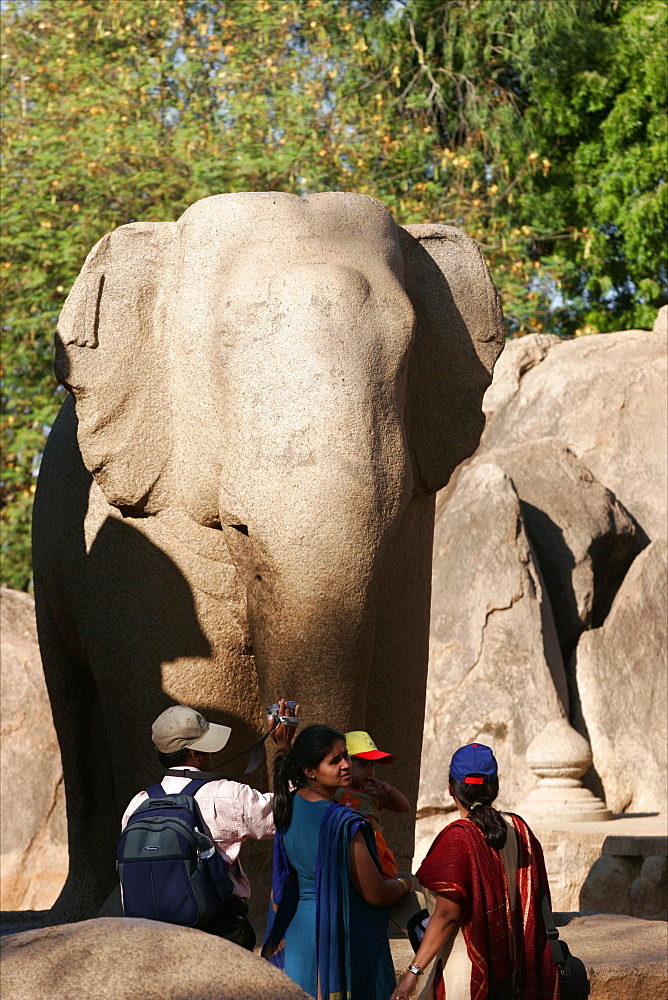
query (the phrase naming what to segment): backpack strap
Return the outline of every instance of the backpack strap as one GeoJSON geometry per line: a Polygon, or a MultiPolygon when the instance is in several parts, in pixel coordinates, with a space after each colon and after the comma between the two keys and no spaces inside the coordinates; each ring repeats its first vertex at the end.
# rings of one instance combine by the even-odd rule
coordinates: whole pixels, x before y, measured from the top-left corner
{"type": "MultiPolygon", "coordinates": [[[[209,781],[214,780],[213,776],[191,779],[187,785],[180,791],[174,794],[194,796],[197,790],[209,781]]],[[[170,797],[164,789],[161,783],[147,787],[145,790],[150,799],[163,798],[170,797]]],[[[186,777],[190,772],[183,772],[181,776],[186,777]]]]}
{"type": "Polygon", "coordinates": [[[147,787],[145,790],[148,795],[150,799],[162,798],[166,797],[166,793],[163,788],[161,784],[157,784],[147,787]]]}
{"type": "Polygon", "coordinates": [[[208,829],[201,812],[199,804],[195,797],[196,792],[208,782],[216,779],[212,774],[205,777],[192,779],[177,795],[186,795],[192,798],[192,811],[196,821],[199,825],[202,832],[208,829]]]}
{"type": "Polygon", "coordinates": [[[565,960],[564,955],[559,938],[559,934],[554,922],[553,916],[546,893],[541,884],[540,889],[540,895],[541,911],[551,951],[554,964],[558,966],[562,966],[565,960]]]}
{"type": "Polygon", "coordinates": [[[211,778],[203,778],[201,779],[197,778],[189,781],[189,783],[179,792],[176,794],[183,795],[188,795],[194,797],[195,793],[209,781],[215,779],[211,778]]]}

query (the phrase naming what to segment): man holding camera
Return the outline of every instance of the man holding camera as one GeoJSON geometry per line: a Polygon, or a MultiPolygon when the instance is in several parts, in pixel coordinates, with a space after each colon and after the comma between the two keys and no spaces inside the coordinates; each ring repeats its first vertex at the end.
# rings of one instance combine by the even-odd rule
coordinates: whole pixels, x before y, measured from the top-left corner
{"type": "MultiPolygon", "coordinates": [[[[233,893],[223,904],[211,922],[201,929],[225,938],[252,951],[257,937],[247,916],[250,885],[238,859],[243,840],[272,838],[275,832],[273,816],[273,793],[262,793],[244,783],[224,778],[209,781],[195,792],[196,801],[216,848],[227,864],[233,893]]],[[[168,771],[174,768],[191,773],[194,780],[200,772],[210,772],[213,768],[212,757],[228,743],[231,732],[230,727],[208,722],[198,711],[186,706],[176,705],[169,708],[156,719],[152,727],[152,738],[161,763],[168,771]]],[[[298,716],[300,706],[280,700],[273,715],[268,715],[267,725],[278,749],[289,751],[297,723],[287,723],[280,720],[298,716]]],[[[188,785],[190,778],[167,773],[161,783],[166,795],[175,795],[188,785]]],[[[129,818],[148,797],[147,791],[141,791],[130,802],[122,818],[122,830],[126,827],[129,818]]]]}

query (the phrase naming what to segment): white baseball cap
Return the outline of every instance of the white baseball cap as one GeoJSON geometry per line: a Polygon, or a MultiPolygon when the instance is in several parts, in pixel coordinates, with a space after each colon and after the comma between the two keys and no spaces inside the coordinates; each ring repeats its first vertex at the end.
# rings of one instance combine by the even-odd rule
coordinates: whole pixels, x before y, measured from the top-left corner
{"type": "Polygon", "coordinates": [[[165,710],[154,722],[152,728],[152,740],[159,752],[166,753],[173,753],[186,748],[206,752],[216,753],[226,745],[232,730],[226,726],[209,722],[197,711],[187,706],[177,705],[165,710]]]}

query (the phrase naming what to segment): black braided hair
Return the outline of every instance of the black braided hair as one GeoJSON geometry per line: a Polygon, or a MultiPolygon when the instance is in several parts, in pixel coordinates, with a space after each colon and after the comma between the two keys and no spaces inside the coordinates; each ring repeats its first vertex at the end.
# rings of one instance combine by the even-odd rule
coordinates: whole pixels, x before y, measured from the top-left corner
{"type": "Polygon", "coordinates": [[[457,799],[470,810],[469,817],[482,832],[489,846],[500,851],[506,843],[508,827],[500,812],[491,805],[498,795],[498,780],[486,782],[482,784],[472,784],[456,781],[451,777],[452,792],[457,799]]]}
{"type": "Polygon", "coordinates": [[[316,768],[321,762],[335,743],[342,741],[345,745],[345,735],[330,726],[315,724],[305,728],[296,736],[291,751],[279,751],[276,755],[274,763],[274,821],[277,829],[284,831],[289,827],[292,816],[293,797],[295,792],[306,785],[304,771],[308,768],[316,768]]]}

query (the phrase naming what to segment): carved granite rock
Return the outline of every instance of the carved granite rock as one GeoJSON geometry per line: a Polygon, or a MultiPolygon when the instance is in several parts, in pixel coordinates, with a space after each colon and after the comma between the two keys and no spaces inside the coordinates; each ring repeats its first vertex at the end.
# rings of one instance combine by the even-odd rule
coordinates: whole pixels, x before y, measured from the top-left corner
{"type": "Polygon", "coordinates": [[[668,704],[665,658],[666,653],[667,583],[666,579],[667,545],[664,539],[652,543],[635,559],[620,588],[607,618],[601,628],[582,633],[576,652],[576,676],[585,728],[591,744],[594,764],[602,783],[608,805],[614,811],[652,812],[667,810],[666,773],[668,761],[665,733],[668,704]]]}
{"type": "Polygon", "coordinates": [[[53,1000],[93,1000],[252,1000],[308,1000],[307,994],[283,973],[264,960],[223,939],[197,930],[154,921],[123,918],[101,918],[16,934],[2,939],[3,991],[10,1000],[34,1000],[38,997],[53,1000]]]}
{"type": "Polygon", "coordinates": [[[665,957],[666,927],[662,922],[640,920],[629,916],[605,913],[576,917],[560,930],[560,935],[567,943],[572,953],[584,962],[591,980],[591,1000],[654,1000],[666,995],[668,979],[665,957]]]}
{"type": "Polygon", "coordinates": [[[430,661],[419,808],[443,808],[448,806],[447,769],[451,754],[459,745],[476,740],[493,746],[499,761],[501,798],[507,804],[519,800],[536,782],[523,757],[527,746],[548,721],[562,716],[564,709],[557,690],[566,701],[564,671],[549,604],[530,546],[518,496],[508,476],[496,464],[480,463],[463,469],[452,497],[435,526],[430,661]]]}
{"type": "Polygon", "coordinates": [[[493,383],[486,395],[484,406],[488,420],[477,455],[485,454],[489,450],[548,436],[560,437],[603,485],[611,490],[651,539],[666,535],[667,456],[666,337],[660,332],[633,330],[588,336],[565,342],[535,334],[508,344],[497,366],[493,383]]]}
{"type": "Polygon", "coordinates": [[[668,859],[664,856],[650,855],[644,860],[639,877],[632,882],[631,889],[632,914],[637,918],[668,921],[668,859]]]}
{"type": "Polygon", "coordinates": [[[0,701],[2,754],[1,796],[2,800],[0,905],[3,910],[49,908],[58,895],[67,875],[68,860],[64,797],[60,756],[42,669],[36,633],[33,598],[27,594],[2,587],[0,591],[2,688],[0,701]]]}
{"type": "MultiPolygon", "coordinates": [[[[507,726],[495,726],[488,691],[512,702],[517,691],[516,668],[523,658],[512,660],[518,633],[521,647],[553,665],[560,657],[544,653],[556,643],[568,673],[570,698],[560,696],[577,728],[592,741],[594,764],[583,780],[597,795],[607,795],[610,809],[658,809],[666,807],[665,692],[665,583],[645,561],[659,558],[648,542],[666,538],[667,455],[666,438],[666,311],[660,312],[652,332],[634,330],[564,341],[549,335],[531,335],[507,343],[482,404],[488,420],[477,453],[460,465],[438,497],[433,579],[431,652],[420,802],[421,809],[446,808],[445,773],[449,754],[461,740],[486,736],[491,744],[503,743],[507,770],[518,792],[517,777],[525,766],[526,734],[512,707],[507,726]],[[496,594],[507,568],[507,554],[516,543],[516,557],[529,548],[531,573],[550,597],[541,604],[550,614],[525,618],[521,630],[498,644],[491,686],[469,698],[473,679],[480,673],[481,651],[493,642],[487,633],[499,611],[481,628],[489,610],[489,594],[496,594]],[[470,511],[462,506],[467,476],[491,462],[506,473],[520,499],[515,542],[507,530],[503,541],[499,472],[494,489],[480,490],[470,511]],[[477,629],[486,641],[472,642],[477,629]],[[637,577],[648,575],[646,587],[637,577]]],[[[529,694],[521,714],[534,715],[534,694],[529,694]]],[[[562,677],[564,671],[552,668],[552,678],[562,677]]],[[[546,698],[555,697],[554,683],[546,698]]]]}
{"type": "Polygon", "coordinates": [[[602,855],[594,863],[580,891],[580,911],[587,913],[607,913],[632,914],[631,884],[639,872],[641,859],[606,855],[602,855]]]}
{"type": "Polygon", "coordinates": [[[524,521],[542,571],[552,607],[564,657],[568,658],[583,630],[602,624],[624,575],[644,542],[633,520],[611,492],[605,488],[563,442],[549,436],[485,452],[475,461],[493,461],[509,475],[521,500],[524,521]]]}
{"type": "MultiPolygon", "coordinates": [[[[257,738],[265,706],[283,694],[302,703],[304,722],[328,722],[345,730],[372,729],[376,740],[397,751],[393,779],[414,802],[418,786],[427,654],[434,495],[478,444],[484,421],[480,404],[505,337],[499,298],[476,242],[455,228],[433,224],[399,228],[383,205],[366,196],[337,191],[301,197],[282,192],[217,194],[194,203],[176,222],[132,222],[103,237],[92,249],[62,308],[56,331],[56,375],[69,392],[46,443],[34,502],[33,565],[38,629],[67,788],[70,865],[68,880],[51,917],[68,921],[96,916],[117,884],[114,866],[119,819],[136,790],[160,777],[150,740],[151,722],[171,703],[189,704],[233,729],[226,756],[233,756],[257,738]],[[397,728],[396,694],[403,684],[411,689],[411,712],[397,728]]],[[[409,865],[414,841],[406,819],[389,828],[398,862],[409,865]]],[[[264,866],[244,849],[243,862],[256,888],[264,866]]]]}

